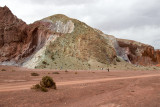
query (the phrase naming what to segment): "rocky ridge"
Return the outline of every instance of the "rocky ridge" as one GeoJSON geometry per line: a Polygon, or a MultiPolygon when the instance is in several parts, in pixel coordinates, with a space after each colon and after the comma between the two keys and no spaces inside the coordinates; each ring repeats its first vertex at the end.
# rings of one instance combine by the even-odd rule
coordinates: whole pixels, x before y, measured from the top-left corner
{"type": "Polygon", "coordinates": [[[1,16],[0,23],[0,60],[1,64],[17,65],[31,68],[64,69],[93,69],[106,68],[110,65],[115,65],[122,62],[138,65],[148,66],[160,64],[160,50],[155,50],[152,46],[130,40],[118,39],[111,35],[107,35],[99,30],[93,28],[78,20],[70,18],[64,15],[59,14],[51,16],[35,22],[32,24],[28,25],[24,22],[13,15],[13,14],[6,5],[5,7],[0,7],[0,18],[1,16]]]}

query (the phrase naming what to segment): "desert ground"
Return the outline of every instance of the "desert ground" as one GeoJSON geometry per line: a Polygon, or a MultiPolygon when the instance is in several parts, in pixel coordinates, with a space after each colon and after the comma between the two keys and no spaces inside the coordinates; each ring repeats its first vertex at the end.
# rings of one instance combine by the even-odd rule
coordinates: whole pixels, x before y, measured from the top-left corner
{"type": "Polygon", "coordinates": [[[110,72],[105,70],[93,71],[94,70],[82,71],[84,70],[74,71],[68,70],[68,72],[62,71],[51,70],[29,69],[17,67],[9,66],[0,66],[0,107],[160,107],[160,70],[147,71],[117,70],[110,70],[110,72]],[[47,75],[53,77],[54,81],[55,81],[57,86],[57,90],[50,89],[48,92],[44,92],[38,91],[31,89],[31,87],[39,82],[43,76],[47,75]],[[39,74],[39,76],[31,76],[31,72],[35,72],[39,74]],[[59,72],[59,74],[55,74],[55,72],[59,72]]]}

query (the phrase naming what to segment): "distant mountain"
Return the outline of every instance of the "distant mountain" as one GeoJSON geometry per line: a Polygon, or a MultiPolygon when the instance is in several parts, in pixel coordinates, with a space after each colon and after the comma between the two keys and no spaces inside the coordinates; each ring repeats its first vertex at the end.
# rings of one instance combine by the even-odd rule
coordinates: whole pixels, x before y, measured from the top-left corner
{"type": "Polygon", "coordinates": [[[5,6],[6,7],[0,7],[0,60],[1,64],[6,65],[17,65],[26,67],[31,68],[36,68],[59,69],[95,69],[106,68],[110,65],[115,65],[123,63],[128,63],[136,65],[141,65],[145,66],[152,65],[156,65],[160,64],[160,50],[155,50],[152,46],[130,40],[118,39],[113,36],[104,34],[102,31],[95,29],[80,21],[76,19],[73,19],[61,14],[54,15],[35,22],[32,24],[28,25],[24,22],[13,15],[9,8],[5,6]]]}

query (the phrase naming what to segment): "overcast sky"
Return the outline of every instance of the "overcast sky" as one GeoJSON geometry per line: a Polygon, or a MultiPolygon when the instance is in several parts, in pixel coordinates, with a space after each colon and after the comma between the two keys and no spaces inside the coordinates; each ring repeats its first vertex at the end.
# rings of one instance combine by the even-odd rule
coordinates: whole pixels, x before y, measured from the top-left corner
{"type": "Polygon", "coordinates": [[[45,17],[56,14],[64,14],[70,17],[75,18],[79,20],[84,22],[92,27],[102,30],[104,33],[114,35],[115,37],[134,40],[148,44],[152,45],[156,48],[160,48],[160,0],[0,0],[0,6],[2,6],[7,5],[15,15],[19,18],[20,18],[29,24],[29,23],[33,23],[34,21],[39,20],[45,17]]]}

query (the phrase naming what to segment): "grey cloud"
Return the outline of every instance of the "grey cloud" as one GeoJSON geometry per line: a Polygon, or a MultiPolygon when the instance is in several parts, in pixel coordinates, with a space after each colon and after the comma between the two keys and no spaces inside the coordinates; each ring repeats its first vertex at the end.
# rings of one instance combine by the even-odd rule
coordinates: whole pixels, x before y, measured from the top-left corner
{"type": "MultiPolygon", "coordinates": [[[[104,20],[99,23],[95,23],[95,26],[99,26],[98,27],[103,29],[104,30],[116,30],[114,29],[120,30],[125,29],[131,27],[135,27],[151,25],[151,26],[153,25],[160,26],[160,20],[159,22],[160,16],[160,5],[159,1],[154,3],[151,3],[158,0],[154,0],[147,3],[148,5],[144,5],[146,4],[147,0],[141,0],[141,2],[137,2],[130,7],[125,9],[119,9],[119,11],[113,8],[113,9],[109,11],[111,13],[106,13],[104,10],[102,14],[107,14],[103,16],[106,18],[102,20],[104,20]]],[[[122,6],[121,8],[123,8],[122,6]]],[[[93,20],[95,20],[94,18],[93,20]]]]}
{"type": "Polygon", "coordinates": [[[62,5],[60,6],[65,5],[75,5],[88,4],[94,3],[94,2],[98,0],[28,0],[28,2],[38,4],[40,4],[45,5],[43,4],[52,5],[50,4],[58,5],[62,5]]]}

